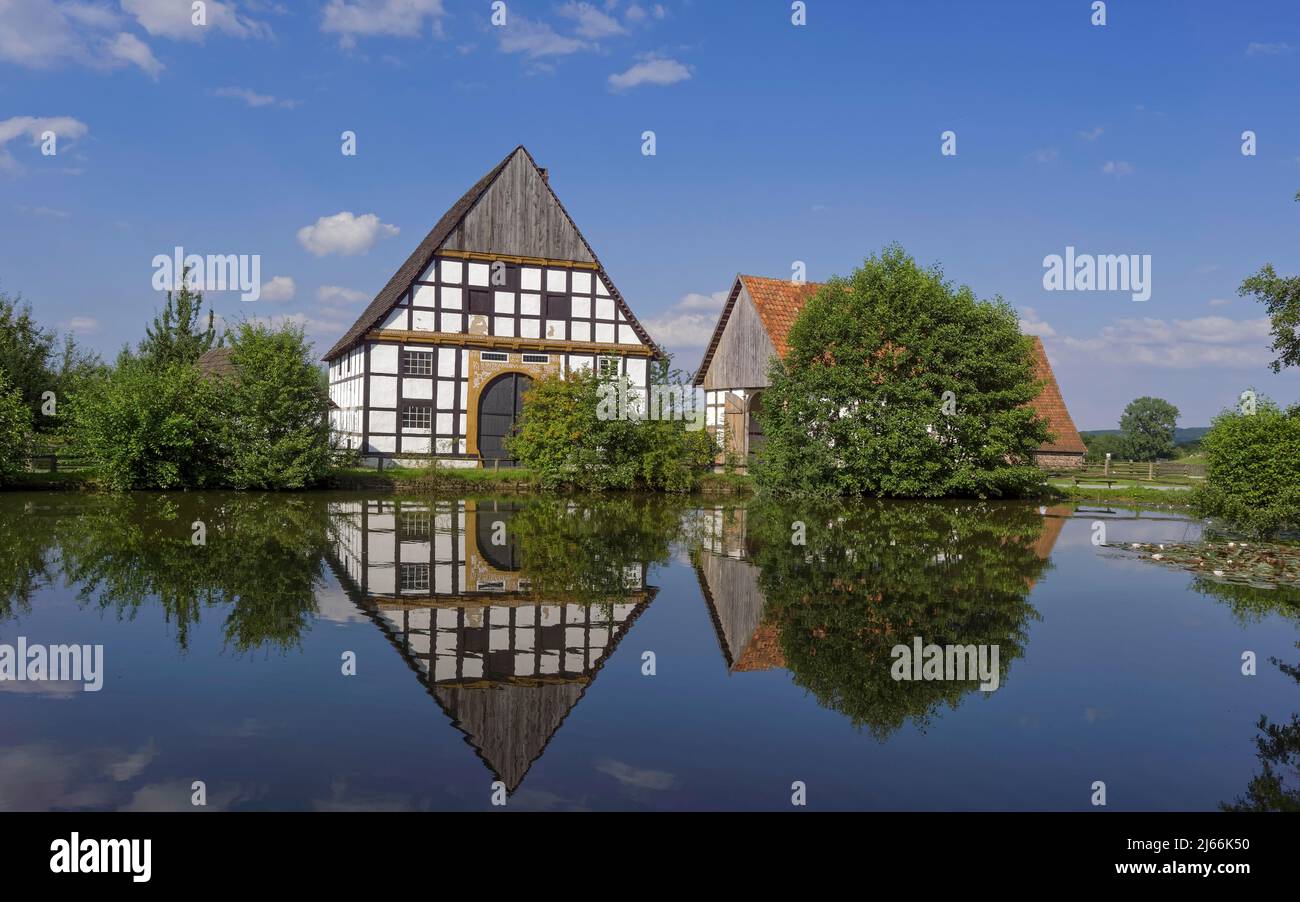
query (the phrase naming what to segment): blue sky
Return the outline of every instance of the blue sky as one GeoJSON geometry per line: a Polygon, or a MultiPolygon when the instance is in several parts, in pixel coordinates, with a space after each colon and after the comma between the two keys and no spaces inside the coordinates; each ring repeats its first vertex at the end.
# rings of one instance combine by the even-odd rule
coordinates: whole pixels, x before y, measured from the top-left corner
{"type": "Polygon", "coordinates": [[[1300,399],[1300,373],[1270,374],[1267,327],[1259,304],[1235,296],[1238,283],[1268,261],[1284,274],[1300,272],[1300,121],[1300,11],[1293,2],[1108,2],[1105,26],[1091,25],[1091,0],[984,2],[807,0],[807,25],[794,26],[786,0],[508,0],[505,26],[494,26],[488,0],[328,0],[324,2],[207,1],[207,26],[191,24],[191,0],[0,0],[0,288],[31,300],[39,318],[106,354],[137,340],[162,298],[151,288],[153,258],[181,244],[189,253],[260,254],[264,297],[250,304],[229,293],[209,296],[222,317],[295,317],[325,351],[453,201],[518,143],[527,145],[639,317],[685,368],[694,368],[735,273],[788,277],[799,260],[813,281],[846,272],[891,241],[987,298],[999,294],[1020,311],[1027,331],[1042,335],[1079,428],[1113,427],[1125,403],[1142,394],[1164,396],[1183,410],[1182,425],[1202,425],[1250,386],[1286,402],[1300,399]],[[1122,292],[1044,290],[1043,258],[1071,247],[1090,254],[1150,254],[1152,295],[1143,303],[1122,292]],[[42,155],[38,135],[48,128],[60,135],[57,155],[42,155]],[[340,153],[342,131],[357,133],[357,155],[340,153]],[[1257,133],[1258,154],[1242,155],[1242,131],[1257,133]],[[941,154],[943,131],[956,132],[956,155],[941,154]],[[656,155],[642,155],[643,131],[656,132],[656,155]]]}

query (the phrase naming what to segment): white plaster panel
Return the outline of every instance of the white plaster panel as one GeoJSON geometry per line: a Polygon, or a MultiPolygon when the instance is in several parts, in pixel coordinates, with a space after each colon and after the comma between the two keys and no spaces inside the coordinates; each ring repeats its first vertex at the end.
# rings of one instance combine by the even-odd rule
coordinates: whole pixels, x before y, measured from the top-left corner
{"type": "Polygon", "coordinates": [[[603,343],[613,343],[615,340],[614,325],[607,323],[595,323],[595,341],[603,343]]]}
{"type": "Polygon", "coordinates": [[[618,325],[618,342],[621,344],[636,345],[640,344],[640,340],[635,331],[630,325],[618,325]]]}
{"type": "Polygon", "coordinates": [[[436,431],[439,433],[453,433],[453,415],[449,413],[438,413],[436,416],[436,431]]]}
{"type": "Polygon", "coordinates": [[[495,312],[499,314],[514,314],[515,310],[515,296],[513,292],[499,290],[494,292],[494,296],[495,312]]]}
{"type": "Polygon", "coordinates": [[[596,298],[596,319],[603,319],[612,320],[615,318],[614,309],[615,311],[613,299],[604,298],[596,298]]]}
{"type": "Polygon", "coordinates": [[[462,281],[462,264],[460,260],[441,260],[441,282],[451,284],[460,284],[462,281]]]}
{"type": "Polygon", "coordinates": [[[591,341],[591,326],[590,322],[576,321],[571,322],[571,340],[576,341],[591,341]]]}
{"type": "Polygon", "coordinates": [[[552,339],[565,340],[565,321],[547,320],[545,338],[552,339]]]}
{"type": "Polygon", "coordinates": [[[591,299],[586,297],[573,297],[571,302],[572,304],[572,315],[575,319],[582,318],[589,318],[591,314],[591,299]]]}
{"type": "Polygon", "coordinates": [[[440,287],[441,306],[445,309],[458,310],[462,310],[463,298],[462,289],[457,287],[440,287]]]}
{"type": "Polygon", "coordinates": [[[591,272],[582,272],[574,271],[572,274],[572,290],[574,294],[591,294],[593,277],[591,272]]]}
{"type": "Polygon", "coordinates": [[[426,378],[404,378],[402,384],[403,397],[407,399],[429,400],[433,399],[433,380],[426,378]]]}
{"type": "Polygon", "coordinates": [[[567,289],[566,271],[558,269],[547,269],[547,288],[548,292],[564,293],[567,289]]]}
{"type": "Polygon", "coordinates": [[[438,382],[437,391],[437,407],[441,410],[447,410],[452,408],[454,404],[454,391],[455,383],[451,381],[442,380],[438,382]]]}
{"type": "Polygon", "coordinates": [[[465,331],[464,322],[464,314],[458,313],[440,313],[440,331],[448,333],[462,333],[465,331]]]}
{"type": "Polygon", "coordinates": [[[372,435],[366,450],[375,453],[391,453],[395,452],[395,436],[374,436],[372,435]]]}
{"type": "Polygon", "coordinates": [[[541,268],[525,267],[521,269],[521,289],[528,291],[540,291],[542,282],[541,268]]]}
{"type": "Polygon", "coordinates": [[[526,293],[521,295],[520,302],[520,314],[527,315],[540,316],[541,312],[540,301],[540,295],[526,293]]]}
{"type": "Polygon", "coordinates": [[[388,329],[407,329],[407,308],[399,307],[389,313],[381,325],[381,328],[388,329]]]}
{"type": "Polygon", "coordinates": [[[647,362],[643,359],[628,359],[626,366],[627,375],[633,385],[644,387],[646,384],[647,368],[647,362]]]}
{"type": "Polygon", "coordinates": [[[514,321],[513,317],[497,316],[494,319],[494,329],[493,334],[497,336],[501,336],[514,337],[514,321]]]}
{"type": "Polygon", "coordinates": [[[415,437],[407,435],[403,437],[402,448],[404,452],[420,454],[426,454],[430,453],[430,438],[426,436],[422,437],[415,437]]]}
{"type": "Polygon", "coordinates": [[[392,376],[371,375],[370,380],[370,407],[396,407],[397,397],[397,378],[392,376]]]}
{"type": "Polygon", "coordinates": [[[609,292],[605,283],[602,278],[597,277],[596,282],[596,286],[597,294],[604,296],[609,296],[609,292]]]}
{"type": "Polygon", "coordinates": [[[487,263],[471,262],[468,265],[467,283],[472,286],[481,287],[489,286],[490,268],[487,263]]]}
{"type": "Polygon", "coordinates": [[[416,285],[412,302],[416,306],[421,306],[432,307],[436,306],[437,290],[434,286],[424,285],[416,285]]]}
{"type": "Polygon", "coordinates": [[[375,373],[383,373],[396,374],[398,370],[398,348],[394,345],[373,345],[370,352],[371,369],[375,373]]]}
{"type": "Polygon", "coordinates": [[[372,432],[381,433],[396,433],[396,413],[393,411],[386,411],[372,410],[370,414],[370,428],[372,432]]]}
{"type": "Polygon", "coordinates": [[[536,338],[540,337],[540,319],[525,318],[520,320],[520,331],[521,337],[530,338],[536,338]]]}
{"type": "Polygon", "coordinates": [[[411,330],[415,331],[437,332],[437,315],[434,311],[414,310],[412,314],[411,330]]]}
{"type": "Polygon", "coordinates": [[[571,370],[575,372],[583,370],[590,371],[593,365],[593,357],[585,355],[571,355],[569,359],[569,365],[571,370]]]}

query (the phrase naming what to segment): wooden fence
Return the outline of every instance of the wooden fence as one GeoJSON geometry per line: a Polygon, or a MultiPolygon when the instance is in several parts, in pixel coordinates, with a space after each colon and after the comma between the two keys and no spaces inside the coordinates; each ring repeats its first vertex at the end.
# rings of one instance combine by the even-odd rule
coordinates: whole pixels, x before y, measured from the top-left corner
{"type": "Polygon", "coordinates": [[[1197,484],[1205,478],[1205,465],[1168,461],[1142,462],[1112,460],[1108,462],[1089,462],[1082,468],[1053,470],[1050,475],[1070,477],[1078,481],[1096,480],[1111,481],[1125,480],[1155,482],[1170,484],[1197,484]]]}

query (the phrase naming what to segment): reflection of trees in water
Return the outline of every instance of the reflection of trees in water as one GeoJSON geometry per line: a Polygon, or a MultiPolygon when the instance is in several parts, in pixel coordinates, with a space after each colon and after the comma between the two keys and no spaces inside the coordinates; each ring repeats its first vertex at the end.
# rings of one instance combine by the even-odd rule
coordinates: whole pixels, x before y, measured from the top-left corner
{"type": "Polygon", "coordinates": [[[52,583],[57,573],[57,563],[53,560],[54,532],[57,521],[45,497],[20,499],[14,495],[0,495],[0,621],[29,612],[32,596],[39,589],[52,583]]]}
{"type": "Polygon", "coordinates": [[[229,606],[224,627],[226,643],[242,653],[265,645],[286,649],[296,645],[316,608],[315,592],[323,573],[323,555],[329,545],[329,517],[324,501],[307,496],[267,495],[178,495],[135,494],[81,498],[76,509],[58,520],[56,532],[65,578],[78,585],[78,599],[130,618],[147,599],[156,599],[175,628],[179,645],[186,649],[191,625],[198,622],[204,609],[217,605],[229,606]],[[192,542],[194,522],[204,523],[207,545],[197,546],[192,542]]]}
{"type": "Polygon", "coordinates": [[[1276,587],[1268,588],[1241,583],[1222,582],[1197,575],[1190,584],[1194,591],[1223,602],[1241,623],[1258,622],[1266,617],[1276,615],[1300,623],[1300,590],[1288,587],[1276,587]]]}
{"type": "MultiPolygon", "coordinates": [[[[1248,784],[1246,793],[1231,803],[1224,803],[1219,807],[1228,811],[1300,811],[1300,714],[1293,713],[1287,723],[1272,723],[1267,716],[1261,716],[1257,724],[1259,735],[1254,737],[1261,770],[1248,784]]],[[[1269,660],[1286,675],[1300,684],[1300,666],[1290,666],[1276,657],[1269,660]]]]}
{"type": "Polygon", "coordinates": [[[1029,620],[1038,616],[1026,599],[1033,584],[1049,567],[1044,553],[1034,545],[1044,533],[1044,520],[1033,507],[1014,505],[830,502],[799,508],[757,503],[748,514],[749,555],[762,570],[758,581],[768,601],[763,619],[778,626],[783,656],[797,683],[812,692],[824,706],[840,712],[882,740],[910,720],[923,728],[942,703],[954,708],[979,681],[896,681],[890,676],[891,649],[920,635],[927,644],[999,645],[1001,677],[1023,652],[1029,620]],[[796,520],[806,524],[806,546],[792,545],[792,524],[796,520]]]}
{"type": "Polygon", "coordinates": [[[533,596],[591,604],[622,599],[631,586],[640,586],[648,566],[666,562],[671,554],[671,544],[680,532],[683,508],[676,500],[639,496],[625,496],[616,498],[582,499],[539,498],[520,505],[511,516],[508,528],[519,549],[520,574],[528,580],[533,596]]]}

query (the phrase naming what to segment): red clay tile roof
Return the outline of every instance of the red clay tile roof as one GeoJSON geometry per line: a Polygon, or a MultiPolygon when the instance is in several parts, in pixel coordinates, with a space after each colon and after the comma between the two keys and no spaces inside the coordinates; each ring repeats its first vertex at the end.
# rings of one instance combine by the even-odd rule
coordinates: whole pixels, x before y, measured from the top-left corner
{"type": "MultiPolygon", "coordinates": [[[[778,354],[784,357],[788,351],[789,331],[808,298],[822,287],[822,283],[796,283],[789,280],[742,275],[738,276],[694,380],[697,385],[701,384],[743,283],[778,354]]],[[[1034,377],[1046,384],[1033,406],[1041,416],[1046,419],[1053,439],[1039,447],[1040,452],[1083,454],[1086,450],[1065,404],[1040,338],[1034,336],[1034,377]]]]}
{"type": "Polygon", "coordinates": [[[788,350],[787,341],[790,329],[807,300],[821,288],[823,284],[810,282],[798,283],[787,280],[741,275],[740,279],[745,285],[778,355],[784,357],[788,350]]]}
{"type": "Polygon", "coordinates": [[[1085,454],[1086,448],[1072,420],[1064,401],[1047,357],[1041,338],[1034,336],[1034,377],[1046,384],[1033,403],[1035,410],[1047,421],[1052,438],[1038,449],[1044,452],[1085,454]]]}

